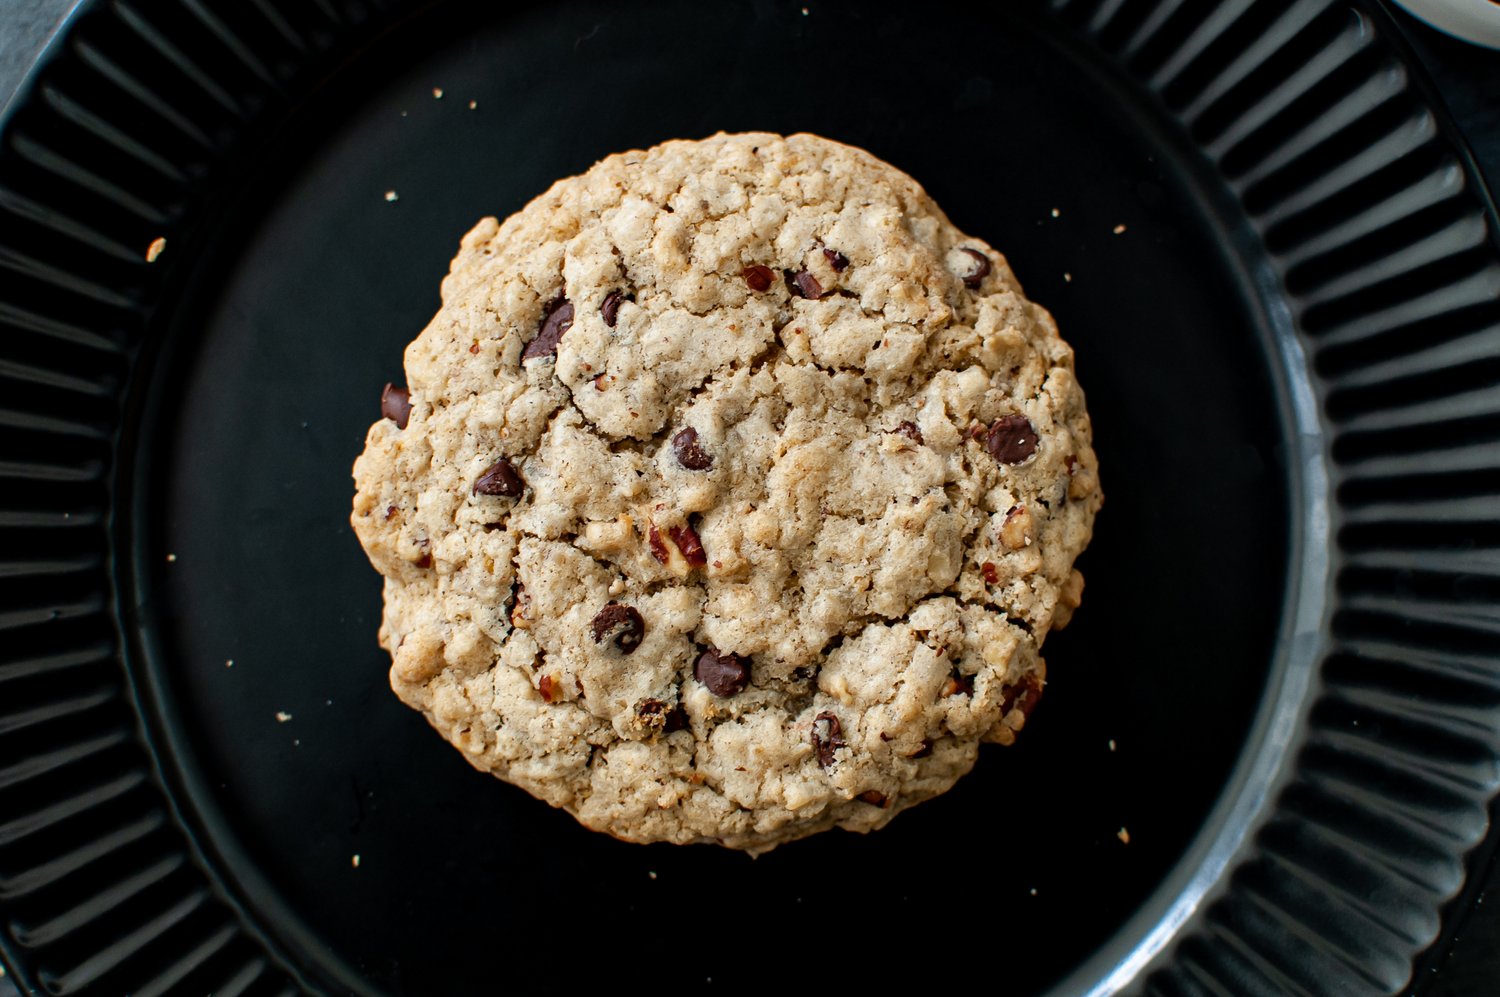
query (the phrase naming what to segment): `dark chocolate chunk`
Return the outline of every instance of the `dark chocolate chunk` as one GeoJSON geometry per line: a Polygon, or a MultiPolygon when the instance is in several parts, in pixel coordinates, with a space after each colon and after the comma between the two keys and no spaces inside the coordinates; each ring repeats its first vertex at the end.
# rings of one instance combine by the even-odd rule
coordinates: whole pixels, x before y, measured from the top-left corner
{"type": "Polygon", "coordinates": [[[612,602],[601,609],[591,621],[592,636],[595,643],[600,643],[611,637],[619,650],[626,654],[633,652],[641,643],[645,629],[643,618],[634,607],[612,602]]]}
{"type": "Polygon", "coordinates": [[[508,460],[502,458],[485,470],[475,482],[472,490],[475,495],[518,497],[524,493],[524,481],[508,460]]]}
{"type": "Polygon", "coordinates": [[[762,265],[754,265],[744,269],[741,274],[751,290],[758,292],[765,292],[771,287],[774,281],[774,273],[769,267],[762,265]]]}
{"type": "Polygon", "coordinates": [[[885,795],[876,790],[868,790],[858,795],[858,799],[871,805],[883,808],[888,805],[888,800],[885,795]]]}
{"type": "Polygon", "coordinates": [[[691,470],[706,470],[712,467],[714,461],[713,456],[702,449],[698,442],[698,433],[693,427],[686,427],[672,438],[671,444],[677,460],[683,468],[691,470]]]}
{"type": "Polygon", "coordinates": [[[983,278],[991,272],[991,263],[988,257],[980,251],[970,248],[961,248],[960,251],[972,257],[976,262],[976,267],[969,273],[961,278],[967,288],[976,289],[981,285],[983,278]]]}
{"type": "Polygon", "coordinates": [[[919,427],[914,423],[910,421],[901,421],[891,432],[902,435],[919,445],[924,444],[924,439],[919,427]]]}
{"type": "Polygon", "coordinates": [[[565,298],[560,297],[548,305],[538,333],[527,345],[522,354],[521,361],[525,361],[540,357],[555,356],[561,339],[573,323],[574,311],[572,303],[565,298]]]}
{"type": "Polygon", "coordinates": [[[986,583],[991,585],[996,584],[999,578],[997,566],[992,562],[986,561],[981,566],[981,572],[986,583]]]}
{"type": "Polygon", "coordinates": [[[1030,458],[1036,452],[1039,437],[1032,423],[1023,415],[1014,414],[1000,417],[991,425],[986,436],[986,447],[996,461],[1006,464],[1018,464],[1030,458]]]}
{"type": "Polygon", "coordinates": [[[825,248],[822,251],[825,258],[833,269],[837,272],[841,272],[847,268],[850,262],[848,258],[841,253],[831,249],[825,248]]]}
{"type": "Polygon", "coordinates": [[[795,272],[788,270],[784,271],[784,277],[788,288],[793,294],[806,299],[815,300],[823,296],[824,292],[818,280],[806,269],[795,272]]]}
{"type": "Polygon", "coordinates": [[[411,410],[409,391],[405,388],[397,387],[391,383],[387,383],[381,393],[380,408],[382,418],[389,419],[395,422],[399,428],[405,429],[408,423],[411,410]]]}
{"type": "Polygon", "coordinates": [[[698,534],[690,524],[679,527],[669,527],[668,536],[678,548],[689,565],[695,567],[704,567],[706,563],[706,554],[698,534]]]}
{"type": "Polygon", "coordinates": [[[694,677],[718,697],[725,698],[735,695],[742,691],[748,683],[751,672],[751,663],[749,659],[729,653],[721,653],[711,646],[701,654],[694,665],[694,677]]]}
{"type": "Polygon", "coordinates": [[[844,746],[841,724],[837,716],[830,712],[824,711],[817,714],[812,727],[812,738],[820,766],[825,769],[834,763],[836,750],[844,746]]]}
{"type": "Polygon", "coordinates": [[[611,291],[606,296],[601,307],[601,313],[606,326],[613,328],[616,324],[618,310],[624,296],[618,291],[611,291]]]}

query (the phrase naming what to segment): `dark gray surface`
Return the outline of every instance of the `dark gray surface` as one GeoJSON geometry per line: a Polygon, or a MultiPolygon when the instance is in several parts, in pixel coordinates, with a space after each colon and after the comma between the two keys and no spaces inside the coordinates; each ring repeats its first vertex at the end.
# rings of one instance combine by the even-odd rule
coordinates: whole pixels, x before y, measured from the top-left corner
{"type": "MultiPolygon", "coordinates": [[[[40,51],[62,20],[75,4],[77,0],[0,0],[0,108],[7,104],[24,77],[36,60],[40,51]]],[[[0,988],[0,997],[5,994],[0,988]]]]}
{"type": "MultiPolygon", "coordinates": [[[[1428,71],[1470,147],[1493,195],[1500,191],[1500,52],[1467,44],[1435,30],[1415,18],[1391,7],[1415,52],[1428,71]]],[[[1500,993],[1500,862],[1492,858],[1471,903],[1457,914],[1449,952],[1417,971],[1422,978],[1413,978],[1411,990],[1426,997],[1480,997],[1500,993]]],[[[1491,846],[1493,851],[1500,823],[1492,819],[1491,846]]]]}

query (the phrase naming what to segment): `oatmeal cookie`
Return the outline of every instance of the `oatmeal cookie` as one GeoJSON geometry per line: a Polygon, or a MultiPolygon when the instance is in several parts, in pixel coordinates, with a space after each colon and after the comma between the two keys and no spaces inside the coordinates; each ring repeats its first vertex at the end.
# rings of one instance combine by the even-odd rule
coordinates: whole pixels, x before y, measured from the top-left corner
{"type": "Polygon", "coordinates": [[[409,391],[389,387],[355,471],[354,531],[385,582],[381,644],[392,653],[391,686],[474,764],[573,814],[585,825],[632,841],[711,842],[756,852],[835,825],[864,832],[948,788],[973,765],[981,740],[1011,744],[1044,688],[1043,639],[1077,608],[1083,580],[1074,567],[1102,500],[1090,428],[1070,349],[1045,310],[1026,299],[1001,253],[956,229],[913,179],[864,151],[810,135],[724,134],[612,156],[550,189],[503,223],[488,217],[466,235],[442,285],[442,308],[404,354],[409,391]]]}

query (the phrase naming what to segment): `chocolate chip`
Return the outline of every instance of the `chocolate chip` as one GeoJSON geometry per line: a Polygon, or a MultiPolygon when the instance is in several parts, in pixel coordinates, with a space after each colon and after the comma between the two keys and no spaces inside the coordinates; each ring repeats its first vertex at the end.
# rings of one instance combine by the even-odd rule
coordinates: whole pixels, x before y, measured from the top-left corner
{"type": "Polygon", "coordinates": [[[918,750],[907,757],[911,759],[918,759],[928,757],[932,754],[933,745],[931,741],[924,740],[918,750]]]}
{"type": "Polygon", "coordinates": [[[601,307],[601,313],[606,326],[613,328],[616,324],[618,310],[624,296],[618,291],[611,291],[606,296],[601,307]]]}
{"type": "Polygon", "coordinates": [[[846,745],[842,737],[841,724],[837,716],[830,712],[824,711],[817,714],[812,727],[812,738],[820,766],[826,770],[835,761],[835,752],[846,745]]]}
{"type": "Polygon", "coordinates": [[[397,507],[393,506],[388,506],[385,513],[385,519],[388,520],[394,518],[397,513],[397,507]]]}
{"type": "Polygon", "coordinates": [[[749,659],[729,653],[721,653],[711,646],[701,654],[694,665],[694,677],[716,696],[726,698],[737,694],[744,689],[749,680],[751,672],[751,663],[749,659]]]}
{"type": "Polygon", "coordinates": [[[706,565],[706,555],[699,536],[691,525],[686,525],[679,527],[669,527],[668,536],[679,549],[687,563],[694,567],[702,567],[706,565]]]}
{"type": "Polygon", "coordinates": [[[972,257],[976,261],[977,267],[961,279],[964,285],[971,289],[977,289],[981,285],[983,278],[991,272],[991,264],[989,258],[980,251],[970,248],[961,248],[960,251],[972,257]]]}
{"type": "Polygon", "coordinates": [[[885,795],[876,790],[869,790],[858,795],[858,799],[871,805],[883,808],[888,805],[888,800],[885,795]]]}
{"type": "Polygon", "coordinates": [[[832,249],[824,248],[822,252],[825,258],[833,269],[837,272],[841,272],[847,268],[850,262],[848,258],[841,253],[832,249]]]}
{"type": "Polygon", "coordinates": [[[796,272],[785,270],[784,277],[788,288],[793,294],[806,299],[815,300],[823,296],[824,292],[819,282],[809,271],[803,270],[796,272]]]}
{"type": "Polygon", "coordinates": [[[694,470],[706,470],[712,467],[714,461],[713,456],[702,449],[698,442],[698,433],[693,427],[686,427],[672,438],[671,444],[678,463],[685,469],[694,470]]]}
{"type": "Polygon", "coordinates": [[[485,470],[474,483],[472,490],[475,495],[518,497],[524,493],[524,481],[508,460],[502,458],[485,470]]]}
{"type": "Polygon", "coordinates": [[[742,270],[741,275],[751,290],[758,292],[765,292],[771,287],[774,281],[774,273],[769,267],[762,265],[753,265],[742,270]]]}
{"type": "Polygon", "coordinates": [[[998,567],[992,562],[986,561],[981,566],[981,572],[986,583],[992,585],[998,581],[998,567]]]}
{"type": "Polygon", "coordinates": [[[664,701],[653,698],[649,698],[642,701],[637,708],[637,713],[647,726],[658,728],[665,733],[670,733],[687,728],[688,723],[687,715],[681,704],[676,704],[669,709],[664,701]]]}
{"type": "Polygon", "coordinates": [[[382,391],[380,402],[381,417],[395,422],[399,428],[405,429],[408,423],[411,410],[409,391],[405,388],[397,387],[391,383],[387,383],[382,391]]]}
{"type": "Polygon", "coordinates": [[[630,654],[641,644],[645,629],[643,618],[634,607],[612,602],[601,609],[591,621],[592,636],[595,643],[602,643],[607,637],[612,638],[616,646],[625,654],[630,654]]]}
{"type": "Polygon", "coordinates": [[[924,442],[924,439],[919,427],[914,423],[910,421],[902,421],[890,432],[904,436],[921,446],[924,442]]]}
{"type": "Polygon", "coordinates": [[[1024,415],[1012,414],[997,419],[989,428],[986,438],[986,447],[994,459],[1003,464],[1019,464],[1033,455],[1037,448],[1039,437],[1032,423],[1024,415]]]}
{"type": "Polygon", "coordinates": [[[538,333],[525,348],[520,359],[524,362],[536,358],[556,355],[558,345],[565,332],[571,327],[574,316],[573,304],[564,297],[559,297],[547,306],[546,312],[538,333]]]}

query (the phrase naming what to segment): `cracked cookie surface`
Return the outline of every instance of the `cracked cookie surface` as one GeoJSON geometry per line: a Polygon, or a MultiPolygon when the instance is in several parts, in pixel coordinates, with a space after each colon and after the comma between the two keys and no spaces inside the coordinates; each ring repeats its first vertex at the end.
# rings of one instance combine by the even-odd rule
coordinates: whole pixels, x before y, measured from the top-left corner
{"type": "Polygon", "coordinates": [[[632,841],[713,842],[754,852],[833,826],[868,832],[910,805],[943,792],[973,766],[981,740],[1011,744],[1043,689],[1042,641],[1077,607],[1083,580],[1073,567],[1102,501],[1090,429],[1070,350],[1046,310],[1026,300],[1001,253],[956,229],[913,179],[862,151],[809,135],[743,134],[682,141],[613,156],[552,188],[502,224],[489,217],[466,235],[442,285],[442,308],[405,353],[409,398],[392,389],[355,465],[354,530],[385,583],[381,644],[392,653],[391,685],[479,769],[490,771],[601,830],[632,841]]]}

